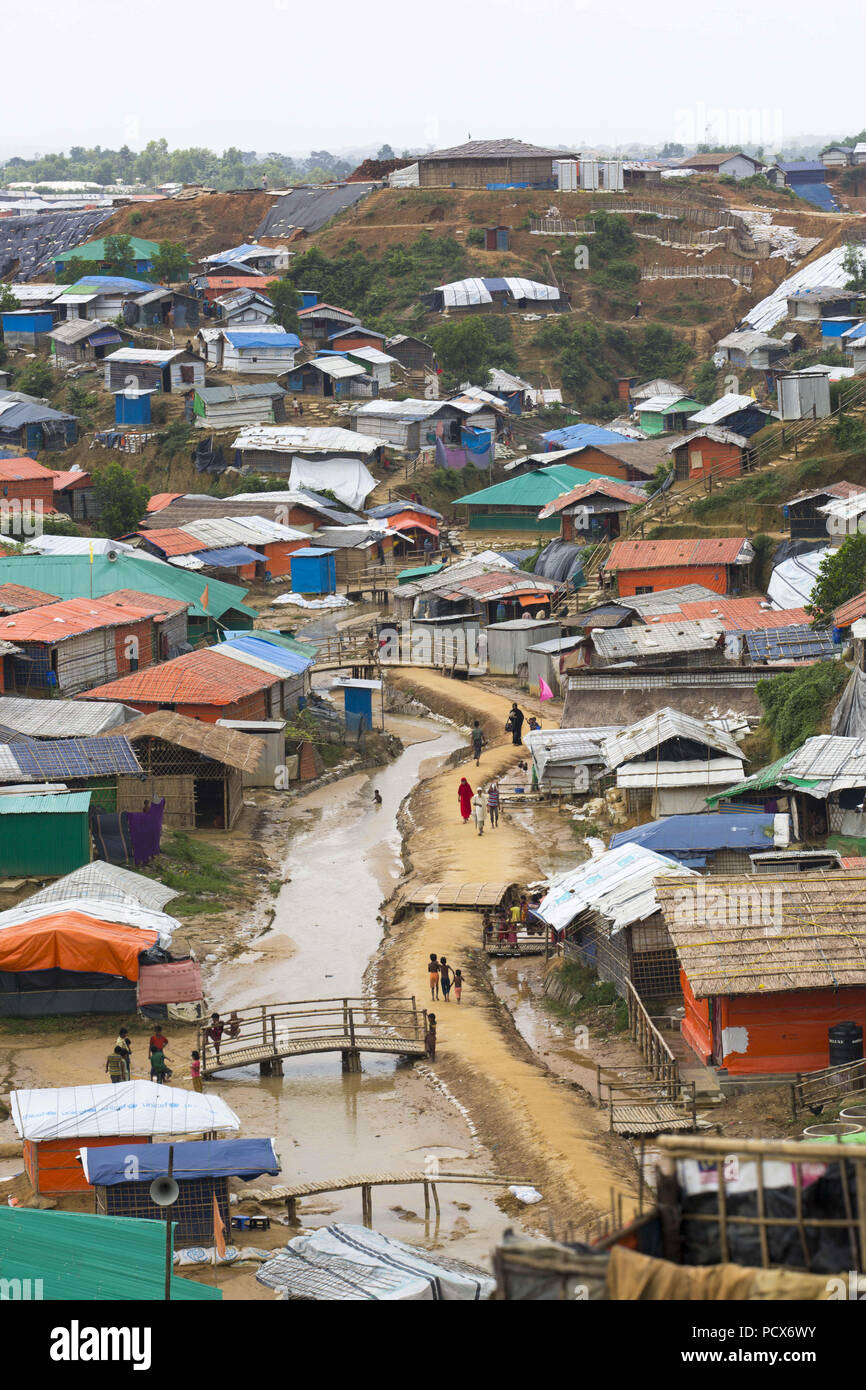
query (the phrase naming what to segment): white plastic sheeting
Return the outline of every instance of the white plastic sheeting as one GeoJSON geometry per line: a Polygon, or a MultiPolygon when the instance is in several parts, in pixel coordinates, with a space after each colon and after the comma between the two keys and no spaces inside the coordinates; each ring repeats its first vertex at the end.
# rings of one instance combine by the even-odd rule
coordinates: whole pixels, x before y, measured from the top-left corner
{"type": "Polygon", "coordinates": [[[264,1285],[281,1291],[283,1300],[300,1298],[333,1301],[477,1301],[491,1298],[496,1283],[488,1273],[449,1258],[441,1264],[435,1255],[360,1226],[337,1224],[295,1237],[285,1249],[261,1266],[255,1277],[264,1285]]]}
{"type": "Polygon", "coordinates": [[[475,305],[492,303],[492,297],[481,278],[470,278],[450,283],[436,288],[443,293],[444,308],[464,307],[475,305]]]}
{"type": "Polygon", "coordinates": [[[828,547],[787,559],[774,568],[767,589],[768,596],[775,607],[783,609],[801,607],[808,603],[815,584],[819,567],[828,547]]]}
{"type": "Polygon", "coordinates": [[[124,1083],[11,1091],[10,1099],[12,1118],[19,1136],[26,1140],[37,1141],[67,1138],[122,1137],[141,1137],[203,1133],[215,1130],[239,1130],[240,1122],[236,1114],[218,1096],[192,1092],[143,1080],[124,1083]]]}
{"type": "Polygon", "coordinates": [[[657,910],[659,905],[655,889],[655,879],[664,875],[687,878],[700,877],[693,870],[643,847],[627,843],[582,864],[579,868],[556,879],[537,910],[540,917],[555,929],[563,929],[583,911],[594,910],[610,923],[612,934],[631,923],[644,920],[657,910]]]}
{"type": "Polygon", "coordinates": [[[180,928],[178,920],[165,913],[132,901],[125,903],[87,896],[83,889],[81,896],[65,899],[61,907],[52,902],[41,901],[32,906],[29,899],[17,906],[0,913],[0,931],[27,923],[36,923],[41,919],[59,914],[76,913],[92,919],[94,931],[98,931],[101,923],[118,923],[136,929],[158,932],[158,945],[165,949],[170,947],[174,932],[180,928]]]}
{"type": "Polygon", "coordinates": [[[307,488],[317,492],[329,491],[352,511],[362,508],[368,496],[376,486],[376,480],[362,462],[347,458],[331,459],[320,463],[296,456],[292,462],[289,485],[293,489],[307,488]]]}
{"type": "Polygon", "coordinates": [[[743,321],[752,328],[767,333],[787,317],[787,298],[798,291],[821,287],[845,289],[849,276],[843,265],[847,247],[841,246],[814,261],[785,280],[769,295],[751,309],[743,321]]]}

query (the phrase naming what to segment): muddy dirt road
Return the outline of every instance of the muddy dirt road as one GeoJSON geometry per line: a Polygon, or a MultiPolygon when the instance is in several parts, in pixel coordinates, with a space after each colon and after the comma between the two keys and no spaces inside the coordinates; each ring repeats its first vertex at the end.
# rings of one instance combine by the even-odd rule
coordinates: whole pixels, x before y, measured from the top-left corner
{"type": "MultiPolygon", "coordinates": [[[[432,950],[463,970],[467,981],[461,1004],[440,1002],[436,1010],[440,1027],[436,1071],[468,1109],[483,1141],[491,1147],[504,1169],[526,1173],[546,1196],[542,1213],[561,1229],[567,1224],[587,1232],[599,1214],[609,1209],[611,1190],[623,1194],[623,1210],[631,1212],[635,1191],[634,1165],[628,1145],[606,1132],[603,1119],[582,1092],[549,1072],[523,1041],[490,989],[487,963],[479,947],[479,916],[474,913],[416,914],[395,927],[384,951],[384,979],[393,993],[422,993],[427,979],[426,962],[432,950]]],[[[411,801],[412,825],[407,844],[414,882],[449,880],[526,882],[534,878],[545,847],[534,842],[519,822],[505,813],[497,830],[478,835],[472,822],[464,824],[458,811],[457,784],[465,772],[473,788],[508,769],[526,753],[509,742],[485,749],[478,769],[473,762],[439,772],[420,787],[411,801]]],[[[489,690],[459,685],[431,672],[415,670],[399,680],[439,709],[456,698],[491,729],[504,727],[510,701],[489,690]]]]}

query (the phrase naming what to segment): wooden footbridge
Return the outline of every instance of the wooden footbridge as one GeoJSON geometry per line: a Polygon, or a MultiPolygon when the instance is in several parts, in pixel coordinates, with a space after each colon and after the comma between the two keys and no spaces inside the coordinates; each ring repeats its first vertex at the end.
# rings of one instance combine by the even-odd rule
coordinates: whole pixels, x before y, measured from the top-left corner
{"type": "Polygon", "coordinates": [[[412,1058],[427,1056],[429,1025],[427,1010],[418,1007],[415,998],[391,997],[381,1002],[347,997],[297,1001],[238,1010],[221,1020],[225,1028],[217,1045],[210,1026],[199,1027],[198,1042],[203,1078],[226,1071],[258,1064],[261,1075],[282,1075],[284,1060],[319,1053],[340,1052],[344,1073],[360,1073],[362,1051],[412,1058]]]}
{"type": "Polygon", "coordinates": [[[243,1201],[248,1195],[253,1200],[264,1202],[285,1202],[288,1222],[292,1225],[299,1225],[298,1201],[302,1199],[360,1188],[363,1225],[372,1228],[372,1191],[374,1187],[416,1185],[423,1186],[425,1219],[430,1219],[431,1201],[438,1219],[441,1212],[437,1189],[439,1184],[484,1185],[501,1187],[516,1186],[528,1187],[533,1185],[526,1179],[468,1172],[441,1172],[435,1162],[430,1168],[411,1172],[356,1174],[322,1181],[289,1185],[277,1185],[268,1189],[250,1189],[248,1193],[240,1191],[239,1200],[243,1201]]]}

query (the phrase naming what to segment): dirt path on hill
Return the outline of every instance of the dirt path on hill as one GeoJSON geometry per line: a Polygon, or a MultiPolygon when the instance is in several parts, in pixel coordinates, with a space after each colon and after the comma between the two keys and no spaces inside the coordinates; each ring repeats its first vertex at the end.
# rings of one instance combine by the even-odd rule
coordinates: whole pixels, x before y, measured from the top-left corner
{"type": "MultiPolygon", "coordinates": [[[[432,950],[463,970],[466,983],[462,1004],[440,1002],[432,1006],[439,1021],[439,1047],[433,1071],[466,1109],[482,1141],[496,1154],[501,1172],[533,1182],[545,1196],[544,1206],[526,1212],[561,1233],[568,1224],[585,1235],[610,1207],[611,1191],[622,1194],[624,1213],[632,1212],[637,1180],[629,1145],[606,1131],[605,1119],[578,1087],[555,1077],[520,1038],[507,1011],[494,998],[487,959],[479,949],[479,914],[445,911],[438,915],[417,913],[393,927],[384,949],[380,985],[383,993],[414,994],[430,1006],[426,962],[432,950]]],[[[414,670],[388,677],[444,713],[451,707],[483,721],[491,741],[477,770],[473,761],[446,769],[421,784],[409,804],[406,848],[415,884],[440,879],[530,881],[537,875],[537,848],[523,827],[505,812],[495,832],[487,825],[483,836],[458,816],[457,785],[464,772],[474,788],[511,767],[526,751],[513,746],[503,731],[510,700],[476,684],[459,685],[432,672],[414,670]]]]}

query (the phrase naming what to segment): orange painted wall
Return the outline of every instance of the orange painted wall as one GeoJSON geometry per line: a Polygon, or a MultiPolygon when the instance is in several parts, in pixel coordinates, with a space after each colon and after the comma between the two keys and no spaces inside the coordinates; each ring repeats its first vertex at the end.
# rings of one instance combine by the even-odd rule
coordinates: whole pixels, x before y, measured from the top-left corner
{"type": "Polygon", "coordinates": [[[650,586],[654,593],[688,584],[700,584],[723,596],[727,591],[727,569],[725,565],[709,565],[705,566],[680,566],[662,567],[643,570],[621,570],[617,572],[618,593],[621,597],[634,595],[639,587],[650,586]]]}
{"type": "Polygon", "coordinates": [[[740,448],[734,445],[717,442],[702,437],[688,446],[689,464],[689,478],[700,478],[711,472],[718,476],[735,476],[742,472],[740,448]],[[696,456],[700,456],[700,466],[695,468],[696,456]]]}
{"type": "MultiPolygon", "coordinates": [[[[266,692],[262,691],[228,705],[180,704],[174,706],[175,712],[205,722],[214,723],[221,718],[263,720],[271,717],[267,711],[266,692]]],[[[146,702],[139,700],[128,700],[124,702],[144,714],[154,712],[162,706],[162,701],[146,702]]]]}
{"type": "MultiPolygon", "coordinates": [[[[587,471],[622,480],[627,480],[630,471],[624,463],[590,446],[575,453],[572,458],[561,457],[557,462],[571,465],[587,471]]],[[[640,474],[640,478],[644,479],[646,475],[640,474]]]]}
{"type": "Polygon", "coordinates": [[[152,621],[148,619],[138,623],[115,628],[115,649],[118,675],[127,673],[133,669],[126,651],[126,641],[131,635],[138,640],[138,669],[144,669],[153,664],[156,658],[152,621]]]}
{"type": "Polygon", "coordinates": [[[681,1030],[684,1039],[704,1064],[710,1062],[712,1057],[712,1029],[710,1021],[709,1001],[705,999],[696,1000],[686,975],[681,970],[680,979],[684,999],[685,1013],[681,1030]]]}
{"type": "Polygon", "coordinates": [[[306,547],[309,543],[308,537],[304,539],[291,542],[276,542],[272,544],[266,544],[263,548],[266,559],[266,567],[273,577],[290,574],[290,556],[295,550],[306,547]]]}
{"type": "Polygon", "coordinates": [[[83,1168],[77,1157],[80,1147],[99,1147],[136,1144],[148,1141],[141,1138],[119,1136],[106,1138],[99,1137],[33,1141],[24,1141],[23,1154],[25,1169],[35,1191],[42,1194],[92,1191],[84,1175],[83,1168]]]}
{"type": "Polygon", "coordinates": [[[805,1072],[829,1066],[828,1029],[830,1025],[850,1019],[866,1028],[866,986],[838,990],[824,989],[729,997],[721,1000],[721,1020],[723,1029],[744,1028],[748,1035],[746,1052],[734,1051],[724,1054],[723,1063],[731,1075],[741,1075],[770,1072],[805,1072]]]}

